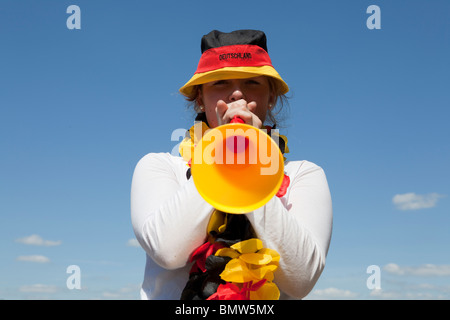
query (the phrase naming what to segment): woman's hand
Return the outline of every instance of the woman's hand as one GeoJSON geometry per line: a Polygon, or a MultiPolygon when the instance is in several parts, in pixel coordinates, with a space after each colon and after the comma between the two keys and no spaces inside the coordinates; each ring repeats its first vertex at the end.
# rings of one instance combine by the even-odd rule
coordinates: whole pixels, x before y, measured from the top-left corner
{"type": "Polygon", "coordinates": [[[219,125],[230,123],[232,119],[236,116],[240,118],[247,124],[255,127],[261,129],[262,125],[262,121],[251,111],[256,109],[257,105],[254,101],[247,103],[247,101],[243,99],[239,99],[241,100],[234,101],[227,104],[222,100],[218,101],[215,109],[218,122],[218,126],[219,125]]]}

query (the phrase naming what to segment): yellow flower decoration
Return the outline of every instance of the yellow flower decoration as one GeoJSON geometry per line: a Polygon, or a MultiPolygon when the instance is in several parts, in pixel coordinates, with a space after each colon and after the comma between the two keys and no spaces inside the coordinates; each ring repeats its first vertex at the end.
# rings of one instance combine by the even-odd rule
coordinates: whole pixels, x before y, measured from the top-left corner
{"type": "Polygon", "coordinates": [[[182,158],[187,162],[189,162],[194,154],[194,148],[202,138],[205,132],[209,129],[208,125],[204,122],[197,122],[189,129],[189,137],[185,137],[180,144],[179,148],[179,152],[182,158]]]}
{"type": "Polygon", "coordinates": [[[245,254],[241,254],[239,258],[245,262],[249,264],[256,265],[263,265],[267,264],[272,261],[272,256],[268,254],[254,253],[249,253],[245,254]]]}
{"type": "Polygon", "coordinates": [[[240,254],[234,250],[230,248],[222,248],[218,250],[217,250],[215,255],[217,256],[228,257],[233,258],[231,259],[238,258],[240,254]]]}
{"type": "Polygon", "coordinates": [[[228,248],[219,249],[215,254],[217,256],[224,256],[232,258],[226,265],[223,271],[220,275],[221,279],[227,282],[242,284],[258,282],[265,279],[265,284],[255,291],[251,291],[250,296],[251,299],[266,300],[279,299],[280,292],[277,286],[272,282],[274,278],[273,272],[278,268],[278,263],[280,256],[275,250],[264,248],[261,240],[256,238],[242,241],[235,244],[228,248]]]}
{"type": "Polygon", "coordinates": [[[229,247],[239,252],[240,253],[252,253],[257,251],[263,248],[263,245],[261,240],[256,238],[251,239],[239,242],[229,247]]]}
{"type": "Polygon", "coordinates": [[[217,233],[220,233],[224,231],[226,227],[227,221],[227,214],[223,212],[216,210],[212,213],[212,214],[209,221],[207,229],[207,233],[209,234],[213,231],[217,233]]]}
{"type": "Polygon", "coordinates": [[[280,139],[283,140],[284,144],[284,150],[282,150],[283,154],[284,161],[286,161],[286,159],[285,154],[289,153],[288,142],[287,136],[279,134],[280,133],[275,130],[272,130],[271,133],[271,137],[280,144],[280,139]]]}
{"type": "Polygon", "coordinates": [[[250,291],[250,300],[278,300],[280,295],[280,292],[277,286],[272,282],[266,282],[261,288],[255,291],[250,291]]]}

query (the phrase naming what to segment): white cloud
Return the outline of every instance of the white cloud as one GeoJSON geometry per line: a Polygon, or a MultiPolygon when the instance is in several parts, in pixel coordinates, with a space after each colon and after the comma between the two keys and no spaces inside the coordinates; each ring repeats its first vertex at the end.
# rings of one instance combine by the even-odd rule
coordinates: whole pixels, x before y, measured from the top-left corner
{"type": "Polygon", "coordinates": [[[399,288],[400,289],[388,291],[380,289],[372,290],[370,297],[375,299],[388,300],[415,300],[436,299],[441,299],[445,297],[444,295],[440,295],[435,292],[413,291],[408,291],[407,289],[403,289],[399,288]]]}
{"type": "Polygon", "coordinates": [[[436,207],[438,199],[446,196],[435,193],[426,194],[422,195],[414,193],[406,193],[404,194],[398,194],[393,197],[392,201],[398,210],[415,210],[436,207]]]}
{"type": "Polygon", "coordinates": [[[30,262],[39,263],[46,263],[50,262],[50,259],[44,256],[40,255],[30,255],[28,256],[19,256],[15,259],[18,261],[30,262]]]}
{"type": "Polygon", "coordinates": [[[395,291],[386,291],[382,289],[375,289],[371,291],[369,295],[374,298],[381,299],[400,299],[402,298],[400,293],[395,291]]]}
{"type": "Polygon", "coordinates": [[[27,237],[16,239],[16,242],[28,245],[43,246],[56,246],[60,245],[63,241],[55,241],[45,240],[40,236],[36,234],[34,234],[27,237]]]}
{"type": "Polygon", "coordinates": [[[357,298],[359,294],[348,290],[344,290],[332,287],[324,289],[316,289],[306,298],[311,299],[353,299],[357,298]]]}
{"type": "Polygon", "coordinates": [[[138,241],[137,240],[137,239],[132,238],[134,239],[129,239],[127,242],[127,246],[136,247],[140,247],[140,245],[138,241]]]}
{"type": "Polygon", "coordinates": [[[390,290],[379,289],[371,290],[370,297],[374,299],[388,299],[403,300],[405,299],[410,300],[439,299],[448,300],[450,297],[450,285],[439,285],[427,283],[412,283],[405,281],[399,282],[390,282],[390,290]]]}
{"type": "Polygon", "coordinates": [[[428,276],[450,276],[450,265],[439,265],[427,264],[419,266],[414,267],[408,266],[404,266],[402,267],[394,263],[390,263],[383,267],[383,270],[391,274],[400,275],[428,276]]]}
{"type": "Polygon", "coordinates": [[[21,286],[19,289],[20,292],[27,293],[55,293],[59,290],[58,289],[56,286],[50,285],[39,284],[35,284],[33,285],[29,285],[21,286]]]}

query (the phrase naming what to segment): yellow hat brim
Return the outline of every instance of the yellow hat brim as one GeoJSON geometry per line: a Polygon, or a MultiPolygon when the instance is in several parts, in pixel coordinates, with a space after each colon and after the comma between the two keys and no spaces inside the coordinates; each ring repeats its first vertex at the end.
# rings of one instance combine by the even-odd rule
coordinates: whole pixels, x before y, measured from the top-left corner
{"type": "Polygon", "coordinates": [[[250,66],[240,67],[226,67],[202,73],[197,73],[183,86],[179,90],[184,96],[190,97],[194,86],[206,83],[213,81],[229,79],[241,79],[254,77],[263,75],[271,77],[277,80],[279,94],[284,94],[289,91],[289,87],[284,81],[275,69],[271,66],[265,65],[266,66],[248,67],[250,66]]]}

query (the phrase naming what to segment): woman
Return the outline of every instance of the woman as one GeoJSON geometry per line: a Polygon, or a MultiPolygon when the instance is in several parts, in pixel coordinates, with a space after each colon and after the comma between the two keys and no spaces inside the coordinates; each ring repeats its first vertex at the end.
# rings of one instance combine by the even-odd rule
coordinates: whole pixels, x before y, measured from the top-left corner
{"type": "MultiPolygon", "coordinates": [[[[310,292],[323,270],[331,236],[332,222],[331,198],[324,170],[309,161],[285,161],[286,178],[283,189],[264,206],[244,215],[234,215],[217,211],[200,196],[191,178],[187,164],[189,159],[166,154],[150,153],[141,159],[137,165],[133,177],[131,195],[131,212],[133,228],[139,242],[147,254],[144,282],[141,291],[141,298],[146,299],[276,299],[302,298],[310,292]]],[[[213,31],[203,37],[201,44],[202,54],[196,73],[179,91],[193,102],[198,113],[197,120],[202,120],[206,129],[229,123],[236,116],[251,126],[264,129],[265,120],[275,121],[272,111],[289,88],[273,67],[267,52],[265,33],[254,30],[240,30],[229,33],[213,31]]],[[[281,152],[288,152],[285,139],[279,139],[281,152]]],[[[183,142],[193,146],[194,137],[189,137],[183,142]]]]}

